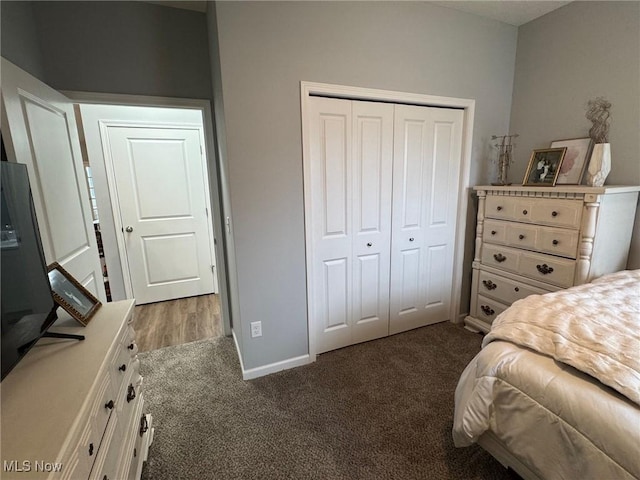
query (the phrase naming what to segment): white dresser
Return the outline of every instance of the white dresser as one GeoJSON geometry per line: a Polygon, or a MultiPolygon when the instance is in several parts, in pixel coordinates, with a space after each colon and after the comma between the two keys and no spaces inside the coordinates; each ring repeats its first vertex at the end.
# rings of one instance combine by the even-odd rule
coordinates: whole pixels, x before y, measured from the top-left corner
{"type": "Polygon", "coordinates": [[[640,186],[615,186],[593,187],[567,185],[553,187],[485,186],[474,187],[478,197],[478,210],[470,311],[464,324],[471,329],[488,332],[493,320],[512,303],[531,294],[541,294],[584,283],[604,274],[625,269],[628,256],[640,186]]]}
{"type": "MultiPolygon", "coordinates": [[[[132,300],[103,304],[85,328],[68,318],[61,318],[50,331],[84,335],[85,341],[42,338],[1,383],[1,399],[2,479],[20,478],[126,480],[139,478],[153,435],[150,415],[144,413],[143,380],[139,373],[139,362],[131,324],[134,305],[132,300]]],[[[60,317],[66,316],[62,309],[58,309],[60,317]]]]}

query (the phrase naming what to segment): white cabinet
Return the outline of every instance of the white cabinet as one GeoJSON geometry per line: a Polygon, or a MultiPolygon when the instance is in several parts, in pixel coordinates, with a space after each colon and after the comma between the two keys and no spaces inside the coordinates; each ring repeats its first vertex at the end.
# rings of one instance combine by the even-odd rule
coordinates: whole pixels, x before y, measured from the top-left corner
{"type": "Polygon", "coordinates": [[[310,323],[319,353],[433,323],[451,319],[456,229],[459,200],[463,115],[463,110],[312,97],[305,117],[304,134],[309,153],[305,158],[305,214],[307,218],[307,277],[310,323]]]}
{"type": "Polygon", "coordinates": [[[514,302],[532,294],[541,294],[581,284],[608,273],[625,269],[628,255],[640,187],[632,186],[584,187],[580,186],[532,187],[508,186],[480,186],[474,188],[478,196],[478,211],[470,313],[464,320],[469,328],[487,332],[493,320],[514,302]]]}
{"type": "Polygon", "coordinates": [[[3,477],[114,480],[138,479],[152,439],[151,415],[144,414],[144,403],[137,351],[132,327],[133,299],[104,304],[84,329],[70,319],[60,319],[51,331],[84,335],[85,341],[52,339],[42,338],[2,382],[2,449],[3,477]]]}

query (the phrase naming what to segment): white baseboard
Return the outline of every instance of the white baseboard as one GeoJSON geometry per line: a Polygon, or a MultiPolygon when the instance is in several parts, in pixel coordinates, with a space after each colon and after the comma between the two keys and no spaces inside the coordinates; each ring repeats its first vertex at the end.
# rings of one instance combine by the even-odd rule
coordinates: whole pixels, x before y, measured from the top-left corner
{"type": "Polygon", "coordinates": [[[307,354],[301,356],[292,358],[266,365],[246,370],[243,367],[243,380],[249,380],[264,376],[269,374],[288,369],[304,365],[311,363],[309,355],[307,354]]]}
{"type": "Polygon", "coordinates": [[[284,360],[270,364],[250,369],[245,369],[240,348],[239,347],[235,331],[232,331],[232,334],[238,355],[242,372],[243,380],[249,380],[257,378],[280,371],[312,363],[309,354],[284,360]]]}

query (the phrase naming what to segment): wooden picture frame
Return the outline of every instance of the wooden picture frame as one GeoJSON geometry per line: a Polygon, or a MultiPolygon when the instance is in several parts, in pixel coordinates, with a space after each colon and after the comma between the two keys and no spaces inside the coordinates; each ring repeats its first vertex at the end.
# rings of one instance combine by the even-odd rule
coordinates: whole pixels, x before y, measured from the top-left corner
{"type": "Polygon", "coordinates": [[[532,152],[523,182],[523,186],[554,186],[560,171],[563,160],[567,150],[567,146],[562,148],[537,149],[532,152]]]}
{"type": "Polygon", "coordinates": [[[84,326],[88,324],[91,318],[101,305],[101,302],[92,294],[58,263],[55,262],[48,266],[48,273],[49,281],[55,303],[61,307],[77,321],[84,326]]]}
{"type": "Polygon", "coordinates": [[[587,168],[588,164],[593,148],[594,142],[590,137],[579,138],[556,140],[551,143],[550,148],[557,148],[566,147],[567,151],[564,157],[561,169],[557,179],[556,184],[580,185],[583,175],[587,168]]]}

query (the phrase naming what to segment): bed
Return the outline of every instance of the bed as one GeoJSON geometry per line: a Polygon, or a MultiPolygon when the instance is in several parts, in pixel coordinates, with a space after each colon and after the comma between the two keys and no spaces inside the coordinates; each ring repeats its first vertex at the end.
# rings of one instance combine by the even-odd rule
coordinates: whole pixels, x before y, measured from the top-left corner
{"type": "Polygon", "coordinates": [[[544,295],[533,295],[517,302],[495,319],[491,330],[483,340],[483,348],[462,373],[456,390],[453,435],[455,446],[462,447],[478,443],[507,467],[511,467],[524,479],[594,479],[640,479],[640,269],[607,275],[591,283],[544,295]]]}

